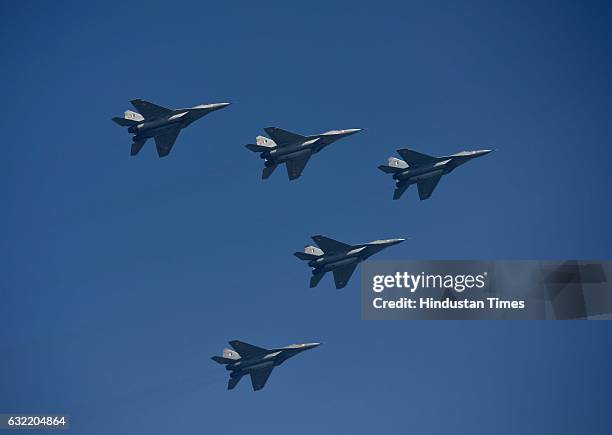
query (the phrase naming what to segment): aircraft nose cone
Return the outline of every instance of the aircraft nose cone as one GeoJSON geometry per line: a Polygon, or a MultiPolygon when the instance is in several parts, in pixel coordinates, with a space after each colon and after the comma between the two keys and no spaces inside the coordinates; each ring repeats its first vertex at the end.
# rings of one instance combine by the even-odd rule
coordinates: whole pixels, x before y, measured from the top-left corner
{"type": "Polygon", "coordinates": [[[208,106],[209,110],[214,111],[222,109],[230,105],[232,103],[214,103],[209,105],[208,106]]]}
{"type": "Polygon", "coordinates": [[[494,151],[492,150],[481,150],[477,153],[480,155],[486,155],[494,151]]]}
{"type": "Polygon", "coordinates": [[[389,244],[391,245],[395,245],[403,242],[407,239],[401,238],[396,238],[398,239],[394,239],[390,240],[389,244]]]}

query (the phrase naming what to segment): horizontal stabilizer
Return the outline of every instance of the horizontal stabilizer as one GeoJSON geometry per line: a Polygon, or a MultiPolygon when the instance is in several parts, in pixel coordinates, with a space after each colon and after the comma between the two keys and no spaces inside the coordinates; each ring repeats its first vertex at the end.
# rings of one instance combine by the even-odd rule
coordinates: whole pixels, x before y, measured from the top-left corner
{"type": "Polygon", "coordinates": [[[113,117],[112,120],[117,124],[124,127],[129,127],[138,124],[138,121],[133,120],[120,117],[113,117]]]}
{"type": "Polygon", "coordinates": [[[318,256],[316,255],[311,254],[303,252],[295,252],[294,255],[301,260],[308,261],[313,260],[318,258],[318,256]]]}
{"type": "Polygon", "coordinates": [[[248,144],[244,146],[246,147],[246,148],[254,152],[258,152],[258,153],[266,151],[270,149],[270,148],[265,146],[253,144],[248,144]]]}
{"type": "Polygon", "coordinates": [[[226,358],[218,356],[214,356],[210,358],[212,359],[212,360],[220,364],[225,365],[235,362],[236,361],[230,358],[226,358]]]}
{"type": "Polygon", "coordinates": [[[379,165],[378,168],[379,169],[384,172],[387,173],[394,173],[399,171],[398,169],[387,165],[379,165]]]}

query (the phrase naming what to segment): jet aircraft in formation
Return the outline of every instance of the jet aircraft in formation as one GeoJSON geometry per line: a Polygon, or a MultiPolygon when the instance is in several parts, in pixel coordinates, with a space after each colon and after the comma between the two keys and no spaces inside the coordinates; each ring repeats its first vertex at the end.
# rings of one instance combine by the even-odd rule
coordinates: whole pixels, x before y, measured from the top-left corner
{"type": "Polygon", "coordinates": [[[316,287],[326,273],[330,271],[333,273],[336,288],[340,289],[345,287],[358,264],[373,255],[388,247],[402,242],[406,239],[399,238],[395,239],[378,240],[367,243],[355,245],[349,245],[321,235],[316,235],[312,237],[317,246],[307,246],[303,252],[296,252],[293,254],[301,260],[308,261],[308,266],[313,267],[310,283],[310,288],[316,287]]]}
{"type": "Polygon", "coordinates": [[[233,349],[223,349],[223,356],[213,356],[212,359],[219,364],[225,365],[226,370],[230,371],[230,376],[227,389],[234,389],[244,375],[250,375],[252,386],[255,391],[262,389],[265,385],[270,375],[275,367],[280,365],[288,359],[304,351],[312,349],[320,345],[320,343],[314,343],[294,344],[279,348],[268,349],[260,347],[237,340],[229,341],[229,343],[233,349]]]}
{"type": "Polygon", "coordinates": [[[154,138],[159,157],[168,156],[181,130],[202,117],[214,111],[227,107],[231,103],[221,103],[205,104],[183,109],[169,109],[141,99],[131,100],[132,105],[137,109],[139,113],[129,110],[125,111],[124,117],[114,117],[112,120],[119,125],[128,128],[128,132],[134,135],[131,150],[131,155],[137,155],[149,137],[154,138]]]}
{"type": "Polygon", "coordinates": [[[329,145],[340,139],[361,131],[361,129],[334,130],[319,134],[305,136],[274,127],[269,127],[264,129],[270,137],[258,136],[256,139],[256,144],[249,144],[245,147],[254,152],[260,153],[260,157],[265,160],[262,179],[268,179],[279,164],[286,164],[289,180],[293,180],[300,177],[311,156],[317,153],[329,145]]]}
{"type": "MultiPolygon", "coordinates": [[[[225,107],[230,103],[217,103],[200,105],[184,109],[170,109],[139,99],[130,101],[139,113],[127,110],[123,117],[114,117],[113,121],[119,125],[128,128],[128,132],[134,135],[130,155],[137,155],[149,137],[154,138],[159,157],[168,156],[181,130],[207,114],[225,107]]],[[[249,150],[259,153],[265,164],[261,179],[268,179],[279,164],[286,164],[289,180],[299,178],[311,156],[339,139],[357,133],[361,129],[334,130],[319,134],[304,136],[274,127],[264,129],[270,137],[258,136],[255,144],[245,145],[249,150]]],[[[353,245],[346,244],[321,235],[312,237],[317,246],[307,246],[303,252],[295,252],[295,256],[307,262],[312,269],[311,288],[317,286],[327,272],[333,272],[336,289],[345,288],[358,264],[387,247],[403,242],[405,239],[378,240],[368,243],[353,245]]],[[[388,158],[388,164],[379,166],[382,171],[393,175],[396,185],[393,199],[399,199],[411,184],[417,184],[420,200],[429,198],[443,175],[450,173],[457,167],[475,158],[488,154],[492,150],[466,151],[443,157],[435,157],[407,149],[401,149],[397,151],[404,160],[393,157],[388,158]]],[[[280,348],[267,349],[235,340],[229,342],[232,349],[223,349],[223,356],[213,356],[213,360],[225,366],[230,373],[228,389],[234,389],[244,375],[250,375],[253,389],[257,391],[264,387],[273,369],[288,359],[304,351],[317,347],[320,343],[295,344],[280,348]]]]}
{"type": "Polygon", "coordinates": [[[435,157],[408,149],[399,149],[397,151],[404,160],[393,157],[389,157],[387,165],[380,165],[379,169],[386,173],[393,174],[393,178],[396,182],[396,187],[393,198],[395,200],[399,199],[408,187],[413,184],[417,184],[420,199],[424,200],[430,197],[436,187],[442,176],[451,172],[459,166],[475,158],[488,154],[493,150],[463,151],[449,156],[435,157]]]}

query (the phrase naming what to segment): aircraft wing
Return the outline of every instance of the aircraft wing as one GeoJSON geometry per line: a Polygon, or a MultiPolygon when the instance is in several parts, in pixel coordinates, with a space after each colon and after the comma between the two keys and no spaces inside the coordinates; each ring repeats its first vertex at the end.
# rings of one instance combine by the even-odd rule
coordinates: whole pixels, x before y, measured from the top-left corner
{"type": "Polygon", "coordinates": [[[291,159],[286,162],[287,171],[289,180],[293,180],[299,177],[304,169],[309,160],[311,153],[309,153],[304,156],[291,159]]]}
{"type": "Polygon", "coordinates": [[[268,367],[260,368],[261,369],[252,370],[250,373],[253,390],[256,391],[262,389],[265,385],[269,377],[273,370],[273,365],[268,367]]]}
{"type": "Polygon", "coordinates": [[[356,268],[357,264],[352,264],[340,267],[333,270],[334,279],[335,283],[337,289],[341,289],[345,287],[356,268]]]}
{"type": "Polygon", "coordinates": [[[268,349],[263,348],[250,344],[238,340],[234,340],[229,342],[229,343],[243,358],[252,356],[268,352],[268,349]]]}
{"type": "Polygon", "coordinates": [[[426,179],[417,183],[419,195],[420,199],[423,200],[429,198],[433,192],[436,187],[442,176],[441,173],[440,175],[426,179]]]}
{"type": "Polygon", "coordinates": [[[160,134],[154,137],[156,144],[156,146],[159,157],[167,156],[170,152],[179,134],[181,129],[179,126],[175,126],[162,131],[160,134]]]}
{"type": "Polygon", "coordinates": [[[319,247],[326,253],[331,253],[341,251],[349,251],[352,247],[352,246],[321,235],[316,235],[312,237],[312,238],[319,247]]]}
{"type": "Polygon", "coordinates": [[[268,127],[264,129],[273,141],[280,147],[286,146],[292,144],[306,141],[308,139],[306,137],[301,135],[284,130],[279,128],[273,127],[268,127]]]}
{"type": "Polygon", "coordinates": [[[431,163],[437,160],[437,158],[432,156],[407,149],[400,149],[396,151],[400,154],[400,155],[406,162],[410,166],[420,166],[424,164],[431,163]]]}
{"type": "Polygon", "coordinates": [[[156,118],[173,113],[173,110],[169,109],[141,99],[136,99],[131,101],[132,104],[145,119],[156,118]]]}

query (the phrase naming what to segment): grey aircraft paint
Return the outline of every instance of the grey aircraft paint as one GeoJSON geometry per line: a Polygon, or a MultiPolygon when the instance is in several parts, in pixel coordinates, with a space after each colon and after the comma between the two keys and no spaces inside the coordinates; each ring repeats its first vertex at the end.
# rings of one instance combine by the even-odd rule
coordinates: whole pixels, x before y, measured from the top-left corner
{"type": "Polygon", "coordinates": [[[316,235],[312,237],[317,246],[307,246],[303,252],[295,252],[294,255],[300,259],[308,262],[308,266],[313,267],[310,283],[310,288],[316,287],[325,274],[330,271],[333,273],[336,288],[340,289],[345,287],[358,264],[373,255],[388,247],[402,242],[406,239],[394,239],[378,240],[363,244],[353,245],[349,245],[321,235],[316,235]]]}
{"type": "Polygon", "coordinates": [[[119,125],[128,128],[128,132],[134,135],[131,150],[131,155],[137,155],[149,137],[154,138],[159,157],[168,156],[181,130],[202,117],[214,111],[227,107],[231,103],[222,103],[204,104],[182,109],[169,109],[141,99],[131,100],[132,105],[137,109],[139,113],[128,110],[124,112],[124,117],[115,117],[111,119],[119,125]]]}
{"type": "Polygon", "coordinates": [[[424,200],[430,197],[436,187],[442,176],[451,172],[459,166],[475,158],[489,154],[493,150],[463,151],[449,156],[435,157],[407,149],[396,150],[404,160],[393,157],[389,157],[387,165],[380,165],[379,169],[386,173],[393,174],[393,178],[396,182],[396,187],[393,198],[395,200],[399,199],[408,187],[413,184],[417,184],[420,199],[424,200]]]}
{"type": "Polygon", "coordinates": [[[280,348],[268,349],[256,346],[237,340],[229,341],[232,349],[223,349],[223,356],[213,356],[212,359],[219,364],[225,365],[226,370],[230,371],[230,376],[227,389],[234,389],[244,375],[250,375],[253,389],[255,391],[262,389],[265,385],[274,367],[278,366],[288,359],[306,350],[312,349],[320,345],[320,343],[313,343],[295,344],[280,348]]]}
{"type": "Polygon", "coordinates": [[[299,177],[307,164],[310,157],[329,145],[340,139],[361,131],[361,129],[333,130],[320,134],[304,136],[278,128],[273,127],[269,127],[264,129],[270,137],[258,136],[256,139],[256,144],[249,144],[245,147],[254,152],[260,153],[260,157],[265,160],[265,165],[262,175],[262,179],[268,179],[279,164],[285,163],[289,179],[293,180],[299,177]]]}

